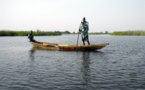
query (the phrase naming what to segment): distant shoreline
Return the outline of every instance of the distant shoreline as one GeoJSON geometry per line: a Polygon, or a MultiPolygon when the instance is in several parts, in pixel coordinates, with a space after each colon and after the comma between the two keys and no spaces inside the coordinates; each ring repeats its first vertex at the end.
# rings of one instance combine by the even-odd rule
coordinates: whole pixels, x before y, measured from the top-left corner
{"type": "MultiPolygon", "coordinates": [[[[28,36],[30,33],[30,31],[6,31],[2,30],[4,31],[0,31],[0,36],[28,36]]],[[[33,34],[35,36],[51,36],[62,35],[62,33],[61,32],[53,31],[55,32],[51,31],[34,31],[33,34]]]]}
{"type": "MultiPolygon", "coordinates": [[[[68,31],[44,31],[36,30],[38,31],[33,31],[33,35],[36,36],[55,36],[65,34],[78,34],[74,32],[72,33],[68,31]]],[[[0,36],[28,36],[30,33],[30,31],[17,31],[5,30],[1,30],[0,32],[0,36]]],[[[102,33],[104,32],[90,32],[89,35],[95,35],[106,34],[110,34],[108,32],[102,33]]]]}
{"type": "Polygon", "coordinates": [[[141,30],[138,30],[134,31],[116,31],[110,34],[111,35],[124,36],[145,36],[145,31],[141,30]]]}
{"type": "MultiPolygon", "coordinates": [[[[100,32],[90,32],[89,35],[107,35],[122,36],[145,36],[145,31],[143,30],[137,30],[135,31],[116,31],[111,33],[105,32],[106,33],[100,32]]],[[[78,34],[74,32],[72,33],[68,32],[70,31],[59,32],[61,31],[44,31],[36,30],[38,31],[33,31],[33,35],[36,36],[55,36],[65,34],[78,34]]],[[[28,36],[30,33],[30,31],[15,31],[3,30],[1,31],[0,32],[0,36],[28,36]]]]}

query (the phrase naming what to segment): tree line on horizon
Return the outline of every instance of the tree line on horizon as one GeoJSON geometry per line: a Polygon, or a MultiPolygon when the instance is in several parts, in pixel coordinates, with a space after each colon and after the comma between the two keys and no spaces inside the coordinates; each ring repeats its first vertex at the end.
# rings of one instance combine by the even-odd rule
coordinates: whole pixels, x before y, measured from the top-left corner
{"type": "MultiPolygon", "coordinates": [[[[76,32],[72,32],[72,33],[69,31],[68,30],[64,31],[42,31],[38,29],[35,31],[33,31],[33,35],[36,36],[47,36],[56,35],[69,34],[78,34],[76,32]]],[[[4,30],[0,30],[0,36],[28,36],[30,33],[30,31],[18,31],[4,30]]],[[[101,32],[92,32],[88,34],[108,34],[107,30],[105,33],[101,32]]]]}
{"type": "Polygon", "coordinates": [[[137,30],[133,31],[116,31],[110,34],[111,35],[115,35],[128,36],[145,36],[145,30],[137,30]]]}
{"type": "MultiPolygon", "coordinates": [[[[145,36],[145,30],[138,30],[134,31],[117,31],[110,33],[107,31],[103,32],[105,33],[101,32],[91,32],[88,34],[94,35],[103,34],[116,35],[120,35],[135,36],[145,36]]],[[[33,35],[36,36],[50,36],[55,35],[70,34],[76,34],[78,33],[72,32],[72,33],[67,30],[65,31],[42,31],[38,29],[36,30],[38,31],[33,31],[33,35]]],[[[0,32],[0,36],[28,36],[29,33],[30,35],[30,31],[13,31],[7,30],[3,30],[1,31],[0,32]]]]}
{"type": "MultiPolygon", "coordinates": [[[[28,36],[30,33],[30,31],[11,31],[5,30],[7,31],[3,30],[1,31],[0,32],[0,36],[28,36]]],[[[44,31],[36,30],[38,31],[33,31],[33,35],[38,36],[45,36],[50,35],[48,36],[55,35],[60,35],[63,33],[56,31],[52,32],[54,31],[44,31]]]]}

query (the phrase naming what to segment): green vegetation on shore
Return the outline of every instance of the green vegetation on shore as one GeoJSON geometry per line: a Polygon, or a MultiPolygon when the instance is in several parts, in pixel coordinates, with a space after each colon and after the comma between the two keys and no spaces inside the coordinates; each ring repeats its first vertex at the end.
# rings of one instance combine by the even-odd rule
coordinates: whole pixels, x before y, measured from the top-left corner
{"type": "MultiPolygon", "coordinates": [[[[2,30],[4,31],[0,31],[0,36],[28,36],[29,33],[30,35],[30,31],[11,31],[5,30],[7,31],[2,30]]],[[[54,31],[42,31],[36,30],[38,31],[33,31],[33,35],[36,36],[45,36],[49,35],[47,36],[54,35],[60,35],[63,33],[56,31],[52,32],[54,31]]]]}
{"type": "Polygon", "coordinates": [[[109,34],[109,32],[107,31],[103,32],[92,32],[88,34],[93,35],[104,34],[109,34]]]}
{"type": "MultiPolygon", "coordinates": [[[[38,31],[33,31],[33,35],[36,36],[50,36],[55,35],[70,34],[78,34],[74,32],[72,33],[68,31],[62,31],[64,32],[56,31],[44,31],[36,30],[38,31]]],[[[110,35],[119,35],[122,36],[120,35],[125,36],[145,36],[145,31],[141,30],[138,30],[134,31],[116,31],[112,33],[110,33],[110,35]]],[[[30,35],[30,31],[13,31],[7,30],[3,30],[1,31],[0,32],[0,36],[28,36],[29,33],[30,35]]],[[[105,34],[109,34],[108,32],[108,31],[103,32],[105,33],[101,32],[94,32],[88,33],[91,35],[105,34]]]]}
{"type": "Polygon", "coordinates": [[[116,31],[110,34],[111,35],[120,35],[133,36],[145,36],[145,31],[141,30],[136,30],[138,31],[116,31]]]}
{"type": "MultiPolygon", "coordinates": [[[[33,31],[33,35],[36,36],[49,36],[56,35],[69,34],[76,34],[78,33],[72,32],[72,33],[66,30],[67,31],[42,31],[38,29],[35,31],[33,31]]],[[[7,30],[3,30],[1,31],[0,32],[0,36],[28,36],[29,33],[30,35],[30,31],[13,31],[7,30]]],[[[105,34],[109,34],[108,31],[103,32],[105,33],[101,32],[92,32],[88,34],[92,35],[105,34]]]]}

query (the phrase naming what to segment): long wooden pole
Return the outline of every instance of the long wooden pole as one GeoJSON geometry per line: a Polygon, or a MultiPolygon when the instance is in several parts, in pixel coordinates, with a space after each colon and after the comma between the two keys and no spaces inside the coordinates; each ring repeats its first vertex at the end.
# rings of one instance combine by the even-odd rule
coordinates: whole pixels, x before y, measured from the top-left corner
{"type": "Polygon", "coordinates": [[[78,45],[79,35],[79,31],[78,33],[77,43],[77,47],[78,45]]]}

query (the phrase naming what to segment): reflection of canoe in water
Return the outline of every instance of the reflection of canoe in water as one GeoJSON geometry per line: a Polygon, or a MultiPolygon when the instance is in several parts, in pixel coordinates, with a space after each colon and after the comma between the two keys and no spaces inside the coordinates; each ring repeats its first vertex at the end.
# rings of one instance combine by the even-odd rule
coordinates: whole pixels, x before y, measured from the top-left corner
{"type": "Polygon", "coordinates": [[[30,42],[34,47],[36,49],[49,50],[53,50],[68,51],[78,51],[76,50],[81,51],[91,51],[104,48],[105,46],[109,45],[109,43],[99,44],[86,45],[78,44],[79,45],[73,44],[57,44],[53,43],[39,42],[30,42]]]}

